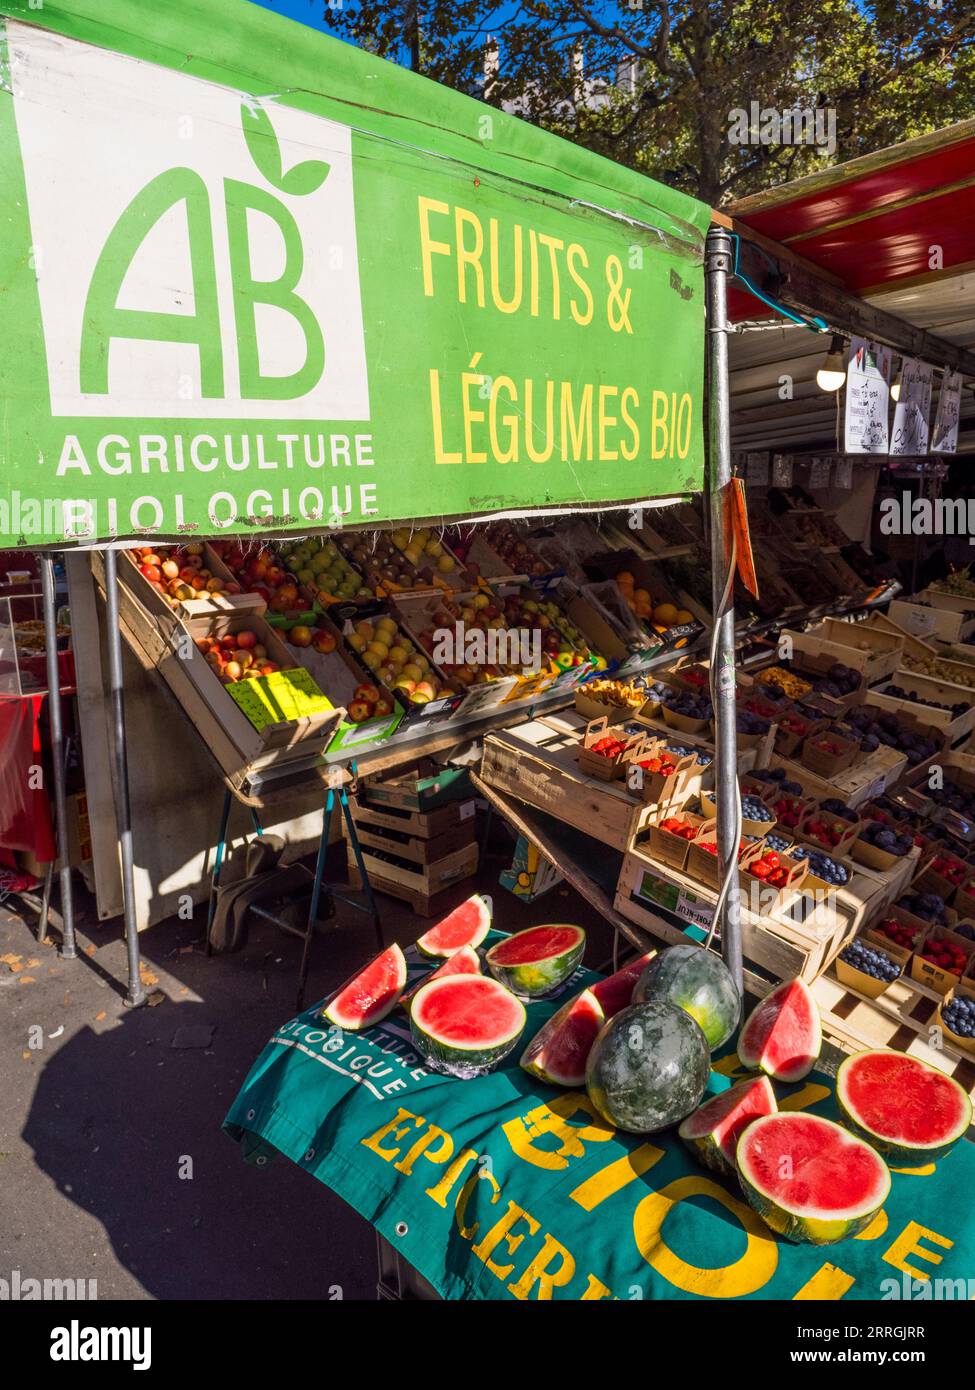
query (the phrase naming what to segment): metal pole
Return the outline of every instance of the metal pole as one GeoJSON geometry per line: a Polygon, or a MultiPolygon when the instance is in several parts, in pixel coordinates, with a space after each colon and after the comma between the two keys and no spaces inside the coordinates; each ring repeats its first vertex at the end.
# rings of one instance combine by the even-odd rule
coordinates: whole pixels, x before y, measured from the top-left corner
{"type": "MultiPolygon", "coordinates": [[[[60,901],[62,920],[62,958],[69,960],[77,959],[73,910],[73,888],[68,857],[63,724],[57,644],[54,557],[44,552],[40,557],[46,650],[46,662],[51,749],[53,767],[57,852],[60,859],[60,901]]],[[[47,936],[50,889],[46,879],[41,930],[41,940],[47,936]]]]}
{"type": "MultiPolygon", "coordinates": [[[[713,609],[716,625],[713,647],[713,693],[715,702],[717,842],[722,875],[737,863],[736,825],[738,800],[735,693],[734,610],[730,600],[723,616],[718,616],[727,578],[728,555],[722,491],[732,478],[728,365],[727,281],[733,266],[731,237],[722,227],[712,226],[707,235],[705,261],[708,387],[708,445],[713,609]]],[[[720,925],[723,958],[743,994],[740,892],[736,873],[732,873],[720,925]]]]}
{"type": "Polygon", "coordinates": [[[108,645],[113,734],[113,763],[116,817],[121,856],[123,904],[128,965],[128,986],[124,1003],[134,1008],[145,1003],[145,994],[140,975],[140,953],[136,920],[132,838],[123,693],[122,654],[118,599],[117,552],[108,548],[104,553],[108,645]]]}

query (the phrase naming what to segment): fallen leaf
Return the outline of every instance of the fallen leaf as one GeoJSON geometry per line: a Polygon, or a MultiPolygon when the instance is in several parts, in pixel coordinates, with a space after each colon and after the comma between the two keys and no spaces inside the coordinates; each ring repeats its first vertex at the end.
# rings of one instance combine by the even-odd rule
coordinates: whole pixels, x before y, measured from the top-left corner
{"type": "Polygon", "coordinates": [[[95,954],[96,948],[95,944],[91,944],[85,948],[85,953],[91,956],[95,954]]]}
{"type": "Polygon", "coordinates": [[[24,1050],[22,1053],[22,1060],[30,1060],[32,1053],[28,1050],[24,1050]]]}
{"type": "Polygon", "coordinates": [[[24,984],[37,982],[36,981],[35,977],[28,975],[22,975],[18,983],[22,985],[24,984]]]}
{"type": "Polygon", "coordinates": [[[95,1021],[98,1022],[103,1021],[107,1017],[107,1013],[104,1009],[95,1016],[95,1021]]]}

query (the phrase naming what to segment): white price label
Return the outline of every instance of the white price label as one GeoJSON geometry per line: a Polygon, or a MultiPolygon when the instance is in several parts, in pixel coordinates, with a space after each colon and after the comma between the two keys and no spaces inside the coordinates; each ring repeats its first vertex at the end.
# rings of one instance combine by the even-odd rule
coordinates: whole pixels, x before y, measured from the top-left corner
{"type": "Polygon", "coordinates": [[[459,816],[461,820],[465,820],[471,818],[475,815],[476,805],[475,800],[471,800],[461,803],[459,811],[459,816]]]}

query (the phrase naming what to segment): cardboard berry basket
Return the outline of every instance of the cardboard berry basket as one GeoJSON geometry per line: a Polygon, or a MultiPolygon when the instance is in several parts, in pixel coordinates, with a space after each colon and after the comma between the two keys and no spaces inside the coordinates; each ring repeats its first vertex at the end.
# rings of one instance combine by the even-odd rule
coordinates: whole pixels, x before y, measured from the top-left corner
{"type": "Polygon", "coordinates": [[[611,731],[608,717],[604,715],[590,722],[577,749],[577,760],[581,771],[588,775],[607,781],[623,779],[626,775],[627,765],[625,758],[632,759],[633,755],[647,743],[645,731],[619,738],[620,747],[611,757],[595,751],[595,745],[608,736],[618,738],[616,733],[611,731]]]}
{"type": "Polygon", "coordinates": [[[824,812],[817,806],[803,817],[796,831],[797,837],[817,849],[834,857],[845,856],[859,837],[862,822],[858,818],[853,821],[847,821],[834,815],[824,812]],[[833,845],[819,837],[816,827],[821,823],[825,823],[832,827],[838,836],[837,842],[833,845]],[[841,832],[839,827],[845,827],[841,832]]]}
{"type": "MultiPolygon", "coordinates": [[[[775,828],[776,822],[774,817],[768,821],[758,821],[742,817],[742,834],[763,838],[775,828]]],[[[703,814],[709,818],[715,818],[717,813],[716,804],[713,794],[709,791],[702,790],[699,795],[703,814]]],[[[767,789],[768,784],[758,783],[758,787],[767,789]]],[[[753,793],[761,796],[761,790],[753,793]]],[[[746,790],[742,782],[741,787],[742,791],[746,790]]]]}
{"type": "Polygon", "coordinates": [[[706,734],[710,732],[711,719],[695,719],[681,714],[671,709],[665,704],[660,705],[660,716],[669,727],[685,734],[706,734]]]}
{"type": "MultiPolygon", "coordinates": [[[[850,859],[837,855],[833,850],[826,850],[815,842],[800,840],[790,848],[795,848],[801,844],[803,848],[827,855],[846,870],[848,876],[846,883],[838,885],[831,884],[814,873],[808,866],[808,859],[804,860],[807,865],[807,870],[804,887],[813,892],[834,894],[847,888],[856,871],[855,866],[850,859]]],[[[789,857],[790,849],[783,852],[783,857],[789,857]]]]}
{"type": "Polygon", "coordinates": [[[789,723],[783,724],[782,720],[776,721],[775,744],[775,751],[784,757],[792,757],[808,737],[814,737],[827,727],[827,721],[823,718],[817,718],[788,708],[781,717],[787,721],[791,721],[797,726],[792,728],[789,723]]]}
{"type": "Polygon", "coordinates": [[[785,881],[780,884],[770,884],[767,877],[753,872],[753,868],[758,865],[769,851],[762,840],[744,851],[739,861],[739,882],[745,905],[749,905],[754,894],[762,905],[760,915],[770,916],[783,905],[787,897],[798,890],[810,886],[807,863],[804,859],[790,860],[786,852],[777,855],[781,867],[786,869],[785,881]],[[774,891],[775,897],[768,896],[774,891]]]}
{"type": "Polygon", "coordinates": [[[943,995],[947,994],[972,969],[972,958],[975,953],[975,943],[958,934],[950,928],[936,925],[931,927],[916,949],[912,961],[912,978],[943,995]],[[959,949],[965,959],[958,974],[926,958],[924,954],[933,944],[947,943],[959,949]]]}
{"type": "Polygon", "coordinates": [[[975,875],[969,879],[956,890],[953,900],[953,905],[963,918],[975,918],[975,875]]]}
{"type": "Polygon", "coordinates": [[[939,895],[947,903],[954,902],[960,885],[958,876],[948,878],[936,865],[946,862],[957,868],[963,884],[971,874],[971,865],[948,851],[934,853],[920,868],[912,884],[912,890],[923,893],[929,892],[939,895]]]}
{"type": "MultiPolygon", "coordinates": [[[[690,842],[685,870],[689,877],[715,891],[719,891],[721,880],[720,866],[716,851],[705,847],[717,845],[717,826],[715,818],[711,817],[703,821],[694,840],[690,842]]],[[[760,845],[762,841],[757,841],[755,846],[750,846],[739,852],[739,863],[742,856],[760,845]]]]}
{"type": "Polygon", "coordinates": [[[869,929],[872,935],[880,945],[887,943],[893,947],[905,951],[908,957],[912,955],[926,935],[931,925],[895,905],[885,908],[871,923],[869,929]],[[910,932],[910,944],[902,946],[884,934],[880,929],[883,923],[892,920],[910,932]]]}
{"type": "Polygon", "coordinates": [[[628,789],[637,793],[642,803],[656,805],[661,808],[671,808],[685,800],[685,787],[688,780],[695,772],[698,765],[693,753],[681,758],[667,752],[663,740],[646,739],[641,743],[637,743],[622,754],[622,761],[626,764],[624,773],[628,789]],[[662,761],[674,770],[668,774],[658,766],[662,761]]]}
{"type": "Polygon", "coordinates": [[[850,848],[850,854],[856,862],[876,871],[885,873],[894,869],[910,856],[910,851],[905,855],[896,855],[862,839],[862,832],[868,822],[862,818],[857,836],[850,848]]]}
{"type": "Polygon", "coordinates": [[[662,822],[671,819],[679,820],[691,826],[696,834],[704,823],[704,818],[692,812],[676,810],[662,813],[660,822],[652,822],[649,827],[649,850],[651,857],[681,872],[685,869],[691,841],[684,837],[664,828],[662,822]]]}
{"type": "Polygon", "coordinates": [[[839,981],[855,990],[860,994],[871,999],[876,999],[886,992],[897,980],[885,981],[874,977],[861,970],[851,963],[842,959],[842,953],[859,935],[871,945],[880,950],[898,965],[902,977],[911,955],[884,938],[877,940],[868,928],[859,932],[854,932],[845,940],[841,949],[834,962],[834,968],[839,981]]]}
{"type": "Polygon", "coordinates": [[[958,984],[951,987],[938,1005],[935,1014],[935,1020],[953,1046],[969,1054],[975,1055],[975,1038],[964,1037],[954,1032],[944,1018],[943,1011],[952,1001],[958,998],[975,999],[975,980],[966,977],[958,984]]]}
{"type": "Polygon", "coordinates": [[[811,771],[827,780],[832,780],[852,765],[859,752],[859,743],[840,735],[821,731],[812,737],[808,737],[804,740],[800,757],[801,763],[811,771]]]}

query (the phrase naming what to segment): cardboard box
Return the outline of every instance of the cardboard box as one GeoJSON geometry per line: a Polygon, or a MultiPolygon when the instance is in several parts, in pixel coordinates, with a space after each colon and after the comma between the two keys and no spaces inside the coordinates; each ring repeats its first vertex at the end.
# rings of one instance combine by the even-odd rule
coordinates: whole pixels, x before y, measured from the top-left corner
{"type": "Polygon", "coordinates": [[[972,958],[975,953],[975,944],[952,930],[941,926],[933,926],[919,944],[912,959],[912,978],[943,995],[947,993],[960,982],[961,977],[971,968],[972,958]],[[949,941],[956,945],[965,953],[966,965],[960,976],[945,970],[926,959],[919,953],[933,941],[949,941]]]}
{"type": "Polygon", "coordinates": [[[975,1038],[964,1037],[952,1031],[943,1016],[943,1010],[951,1001],[958,998],[975,999],[975,983],[966,978],[949,990],[937,1007],[935,1014],[935,1020],[953,1046],[967,1053],[975,1055],[975,1038]]]}
{"type": "MultiPolygon", "coordinates": [[[[860,970],[849,962],[844,960],[841,952],[837,957],[834,964],[837,977],[841,982],[870,999],[876,999],[886,992],[895,981],[887,981],[876,978],[860,970]]],[[[861,934],[869,941],[899,965],[903,974],[909,955],[885,940],[876,940],[868,930],[861,934]]],[[[843,945],[843,951],[855,940],[858,934],[854,933],[843,945]]]]}

